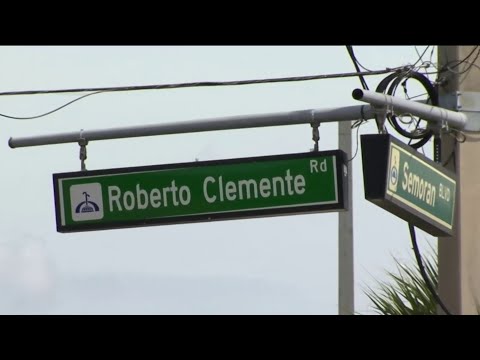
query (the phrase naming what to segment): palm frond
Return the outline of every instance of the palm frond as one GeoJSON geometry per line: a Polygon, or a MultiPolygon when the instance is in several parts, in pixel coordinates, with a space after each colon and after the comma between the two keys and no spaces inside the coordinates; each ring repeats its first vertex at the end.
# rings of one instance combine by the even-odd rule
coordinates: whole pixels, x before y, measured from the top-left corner
{"type": "MultiPolygon", "coordinates": [[[[377,281],[376,285],[379,289],[374,289],[368,285],[364,292],[373,305],[373,309],[377,314],[392,315],[432,315],[436,314],[436,303],[419,271],[416,262],[411,265],[402,264],[398,259],[394,258],[396,268],[396,272],[387,272],[388,281],[377,281]]],[[[424,257],[424,266],[432,284],[436,287],[438,283],[438,266],[436,261],[437,257],[436,252],[431,256],[424,257]]]]}

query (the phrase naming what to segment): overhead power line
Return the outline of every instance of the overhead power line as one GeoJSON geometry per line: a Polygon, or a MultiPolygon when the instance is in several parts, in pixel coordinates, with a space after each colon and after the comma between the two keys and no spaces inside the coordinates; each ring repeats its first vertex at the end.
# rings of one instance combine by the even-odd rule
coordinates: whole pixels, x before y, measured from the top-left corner
{"type": "Polygon", "coordinates": [[[217,82],[211,81],[153,85],[128,86],[118,87],[86,88],[67,89],[47,90],[34,90],[22,91],[0,92],[0,96],[28,95],[66,93],[91,92],[113,92],[130,91],[149,90],[172,89],[177,88],[200,87],[227,86],[231,86],[246,85],[268,83],[291,82],[305,81],[327,79],[341,78],[359,76],[380,75],[404,69],[406,67],[398,67],[396,68],[387,68],[383,70],[377,70],[362,72],[356,72],[332,74],[304,76],[275,78],[247,80],[233,81],[221,81],[217,82]]]}
{"type": "Polygon", "coordinates": [[[49,115],[62,109],[84,98],[101,93],[103,92],[101,91],[96,91],[98,92],[94,92],[87,94],[83,95],[60,106],[54,109],[42,114],[33,116],[25,117],[14,116],[3,114],[0,113],[0,117],[3,117],[16,120],[30,120],[40,118],[49,115]]]}
{"type": "Polygon", "coordinates": [[[378,75],[405,70],[405,67],[399,67],[395,68],[387,68],[384,70],[379,70],[363,72],[356,72],[332,74],[304,76],[262,79],[233,81],[215,82],[198,82],[170,84],[148,85],[114,87],[92,88],[61,89],[51,90],[34,90],[22,91],[0,92],[0,96],[34,95],[43,94],[77,93],[84,92],[89,92],[89,94],[85,94],[54,109],[45,113],[33,116],[24,117],[8,115],[0,113],[0,117],[18,120],[28,120],[40,118],[49,115],[62,109],[86,97],[107,92],[122,92],[129,91],[152,90],[198,87],[231,86],[260,84],[269,83],[292,82],[306,81],[327,79],[342,78],[358,76],[378,75]]]}
{"type": "Polygon", "coordinates": [[[347,50],[352,61],[356,69],[362,86],[364,90],[369,90],[368,86],[363,76],[363,75],[360,74],[360,66],[365,69],[358,61],[354,53],[353,46],[346,46],[347,50]]]}

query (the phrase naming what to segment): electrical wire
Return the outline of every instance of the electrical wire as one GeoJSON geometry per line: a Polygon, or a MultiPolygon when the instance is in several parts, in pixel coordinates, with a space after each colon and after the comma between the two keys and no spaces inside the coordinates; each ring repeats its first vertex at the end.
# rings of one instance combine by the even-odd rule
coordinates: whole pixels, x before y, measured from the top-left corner
{"type": "Polygon", "coordinates": [[[351,159],[347,160],[346,162],[348,163],[354,160],[358,153],[359,145],[359,130],[361,125],[363,125],[363,123],[361,123],[357,126],[356,127],[356,149],[354,154],[351,159]]]}
{"type": "MultiPolygon", "coordinates": [[[[353,48],[352,46],[346,46],[348,50],[349,49],[351,49],[351,54],[353,55],[353,59],[356,64],[364,70],[367,71],[372,71],[364,66],[359,62],[357,57],[354,55],[353,48]]],[[[350,50],[349,51],[350,54],[350,50]]]]}
{"type": "MultiPolygon", "coordinates": [[[[473,54],[479,47],[480,46],[475,46],[472,50],[465,58],[458,62],[453,66],[452,67],[445,65],[446,69],[445,70],[441,70],[442,72],[445,71],[449,70],[450,71],[455,68],[457,67],[469,59],[473,54]]],[[[478,53],[477,56],[478,58],[478,53]]],[[[452,61],[455,62],[457,61],[452,61]]]]}
{"type": "MultiPolygon", "coordinates": [[[[395,92],[399,85],[404,86],[404,91],[406,91],[406,80],[411,79],[418,81],[423,86],[427,93],[430,104],[438,107],[438,94],[437,90],[426,76],[418,72],[407,70],[400,73],[394,73],[389,75],[380,82],[376,89],[376,92],[383,93],[391,96],[395,96],[395,92]]],[[[399,134],[410,139],[419,139],[419,141],[410,145],[416,149],[420,148],[426,144],[433,135],[433,131],[429,130],[418,131],[419,123],[422,119],[417,119],[417,125],[414,131],[412,132],[405,130],[400,126],[399,121],[400,121],[398,116],[388,112],[387,117],[389,122],[399,134]]]]}
{"type": "MultiPolygon", "coordinates": [[[[430,73],[426,70],[431,67],[438,71],[438,69],[436,65],[433,61],[433,56],[435,49],[435,47],[429,45],[424,51],[421,55],[416,46],[414,46],[415,50],[421,61],[421,64],[416,67],[414,71],[420,71],[420,69],[423,69],[423,73],[427,76],[431,74],[436,74],[433,72],[434,73],[430,73]],[[429,56],[429,60],[423,60],[423,57],[426,52],[431,46],[431,51],[429,56]]],[[[418,63],[418,61],[414,64],[418,63]]]]}
{"type": "MultiPolygon", "coordinates": [[[[359,66],[365,69],[359,62],[354,53],[353,46],[346,46],[349,55],[357,71],[357,73],[360,73],[360,69],[359,66]]],[[[369,90],[368,84],[366,82],[363,76],[359,75],[360,82],[364,90],[369,90]]],[[[364,123],[368,121],[364,119],[364,116],[361,117],[363,118],[354,123],[350,128],[359,127],[364,123]]],[[[355,158],[356,154],[355,155],[352,159],[348,160],[350,161],[355,158]]],[[[363,106],[362,108],[362,114],[363,112],[363,106]]],[[[357,133],[358,135],[358,131],[357,129],[357,133]]]]}
{"type": "MultiPolygon", "coordinates": [[[[400,82],[404,90],[405,95],[410,99],[407,92],[406,83],[409,78],[413,78],[421,83],[427,91],[430,98],[434,103],[438,97],[435,90],[428,78],[417,71],[426,66],[423,57],[431,45],[428,45],[421,54],[418,50],[416,46],[414,47],[418,57],[414,64],[407,67],[402,71],[392,74],[383,79],[377,87],[376,92],[386,93],[387,94],[393,96],[400,82]],[[416,65],[420,62],[422,63],[418,66],[416,65]]],[[[422,139],[411,146],[415,148],[421,148],[430,138],[434,134],[430,131],[424,131],[418,134],[405,131],[398,123],[398,121],[402,122],[402,119],[393,114],[387,113],[386,117],[391,125],[402,135],[411,139],[413,138],[422,139]]],[[[375,118],[379,132],[386,131],[385,125],[380,123],[376,115],[375,118]]],[[[418,128],[418,124],[422,119],[418,119],[416,128],[418,128]]],[[[431,56],[433,56],[433,46],[432,48],[431,56]]],[[[412,116],[410,123],[414,121],[412,116]]],[[[417,95],[416,98],[423,95],[417,95]]]]}
{"type": "Polygon", "coordinates": [[[478,67],[479,66],[473,63],[477,60],[480,55],[480,51],[479,46],[475,46],[467,56],[461,60],[450,61],[445,64],[441,69],[437,69],[437,71],[433,72],[425,73],[430,75],[432,74],[436,74],[438,75],[445,72],[448,72],[459,75],[464,73],[470,70],[472,66],[474,66],[478,67]],[[470,64],[470,67],[462,71],[458,71],[452,70],[462,64],[463,63],[470,64]],[[474,53],[477,49],[479,49],[475,58],[473,62],[469,62],[468,60],[474,53]],[[451,64],[455,64],[452,67],[451,64]]]}
{"type": "MultiPolygon", "coordinates": [[[[470,67],[464,71],[456,74],[462,74],[467,71],[469,71],[471,67],[474,67],[480,70],[480,66],[472,62],[465,61],[466,64],[470,65],[470,67]]],[[[480,55],[480,51],[479,49],[479,54],[478,52],[476,59],[480,55]]]]}
{"type": "MultiPolygon", "coordinates": [[[[467,68],[461,71],[455,71],[451,69],[451,68],[447,66],[447,71],[453,74],[457,75],[461,75],[468,72],[473,67],[480,68],[474,62],[464,61],[464,63],[469,65],[467,68]]],[[[480,54],[480,49],[476,57],[474,61],[478,59],[478,57],[480,54]]]]}
{"type": "MultiPolygon", "coordinates": [[[[452,70],[460,65],[460,64],[465,63],[475,67],[479,68],[479,66],[473,63],[468,61],[468,60],[479,46],[475,46],[472,50],[466,57],[461,60],[457,60],[448,62],[440,69],[432,62],[433,52],[433,48],[430,57],[430,61],[421,63],[423,64],[418,67],[428,67],[432,66],[437,70],[432,72],[425,72],[424,75],[437,75],[445,72],[449,72],[458,75],[467,72],[470,68],[459,72],[454,70],[452,70]],[[451,64],[455,64],[452,67],[451,64]]],[[[480,55],[480,48],[475,58],[476,61],[480,55]]]]}
{"type": "Polygon", "coordinates": [[[432,64],[434,63],[432,61],[435,48],[436,47],[432,46],[432,50],[431,50],[429,62],[432,64]]]}
{"type": "Polygon", "coordinates": [[[430,278],[428,276],[423,265],[422,257],[421,256],[416,239],[415,228],[411,223],[408,223],[409,230],[412,244],[418,266],[422,277],[426,285],[432,296],[436,302],[442,309],[447,315],[452,315],[443,302],[435,290],[430,278]]]}
{"type": "Polygon", "coordinates": [[[423,65],[423,62],[424,64],[423,57],[430,46],[431,45],[427,46],[421,55],[419,53],[416,46],[414,46],[415,48],[415,52],[416,50],[417,54],[419,57],[415,63],[412,65],[414,66],[421,61],[423,65]]]}
{"type": "MultiPolygon", "coordinates": [[[[415,45],[415,51],[417,52],[418,58],[413,65],[403,69],[403,71],[392,74],[386,79],[390,79],[384,83],[384,80],[377,88],[376,92],[384,92],[387,90],[388,95],[393,95],[401,79],[405,78],[405,80],[401,83],[404,88],[405,94],[408,96],[406,88],[406,82],[409,78],[413,78],[419,81],[426,89],[431,99],[438,97],[434,91],[429,79],[416,71],[415,66],[421,61],[421,65],[417,69],[424,65],[423,57],[431,45],[428,45],[420,55],[419,51],[415,45]],[[394,83],[386,90],[391,80],[394,83]]],[[[411,146],[415,148],[421,147],[429,140],[433,133],[431,132],[417,134],[404,131],[398,124],[397,119],[399,119],[392,114],[386,116],[393,127],[405,137],[421,138],[420,141],[411,146]]],[[[358,60],[355,55],[352,46],[346,46],[348,52],[357,72],[360,72],[358,60]]],[[[368,86],[363,76],[359,75],[360,81],[364,89],[368,91],[368,86]]],[[[381,125],[378,120],[377,116],[375,116],[379,132],[386,129],[385,128],[381,129],[381,125]]],[[[351,128],[361,125],[364,121],[354,123],[351,128]]],[[[418,129],[418,124],[421,120],[420,118],[417,123],[417,127],[418,129]]],[[[431,56],[433,56],[433,47],[432,49],[431,56]]],[[[422,96],[421,94],[414,97],[422,96]]]]}
{"type": "Polygon", "coordinates": [[[347,50],[352,61],[356,69],[362,86],[364,90],[369,90],[368,86],[364,78],[360,73],[359,63],[354,53],[353,46],[346,46],[347,50]]]}
{"type": "Polygon", "coordinates": [[[103,92],[105,91],[98,91],[96,92],[95,92],[83,95],[59,107],[45,113],[39,115],[27,117],[22,117],[12,116],[0,113],[0,117],[3,117],[11,119],[20,120],[28,120],[40,118],[49,115],[62,109],[72,104],[73,103],[78,101],[89,96],[95,95],[103,92]]]}
{"type": "Polygon", "coordinates": [[[214,82],[199,82],[185,83],[149,85],[114,87],[92,88],[61,89],[53,90],[34,90],[22,91],[0,92],[0,96],[34,95],[43,94],[54,94],[69,93],[90,92],[90,93],[79,97],[59,107],[45,113],[39,115],[24,117],[8,115],[0,113],[0,117],[18,120],[24,120],[37,119],[51,114],[89,96],[95,95],[100,93],[113,92],[138,91],[143,90],[156,90],[182,88],[201,87],[226,86],[234,86],[273,83],[307,81],[362,76],[379,75],[399,71],[405,67],[398,67],[396,68],[388,68],[384,70],[377,70],[365,72],[342,73],[306,76],[289,77],[249,80],[234,81],[214,82]]]}
{"type": "MultiPolygon", "coordinates": [[[[348,163],[354,160],[358,153],[359,145],[359,130],[361,126],[367,122],[364,115],[364,108],[363,105],[361,108],[361,112],[362,118],[356,121],[351,125],[351,129],[357,128],[356,129],[356,147],[355,152],[351,159],[348,159],[346,162],[348,163]]],[[[351,53],[349,49],[349,53],[354,64],[357,62],[356,58],[353,52],[353,47],[351,50],[351,53]]],[[[368,84],[367,86],[366,81],[363,85],[368,89],[368,84]]],[[[363,81],[364,83],[365,79],[361,79],[361,83],[363,81]]],[[[361,66],[359,63],[357,64],[361,66]]],[[[347,48],[348,50],[348,45],[347,48]]]]}
{"type": "Polygon", "coordinates": [[[363,72],[355,72],[331,74],[304,76],[273,78],[233,81],[210,81],[183,83],[133,86],[90,88],[60,89],[56,90],[34,90],[22,91],[0,92],[0,96],[29,95],[43,94],[89,92],[113,92],[130,91],[149,90],[172,89],[178,88],[201,87],[226,86],[233,86],[259,84],[270,83],[307,81],[350,77],[361,76],[367,76],[384,74],[402,70],[405,66],[393,68],[387,68],[383,70],[375,70],[363,72]]]}
{"type": "Polygon", "coordinates": [[[477,54],[472,62],[465,61],[466,64],[469,64],[469,66],[463,71],[458,74],[462,74],[467,72],[471,70],[470,69],[474,66],[478,68],[478,65],[475,64],[476,60],[479,58],[480,54],[480,48],[478,52],[477,53],[477,54]]]}

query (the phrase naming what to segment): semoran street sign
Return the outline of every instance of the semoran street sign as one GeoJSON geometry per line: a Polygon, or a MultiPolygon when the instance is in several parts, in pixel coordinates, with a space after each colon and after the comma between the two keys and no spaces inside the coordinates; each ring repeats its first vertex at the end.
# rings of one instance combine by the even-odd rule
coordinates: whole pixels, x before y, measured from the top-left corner
{"type": "Polygon", "coordinates": [[[379,135],[362,135],[361,139],[365,195],[366,199],[435,236],[447,236],[452,235],[453,231],[456,189],[456,177],[453,173],[419,153],[407,145],[388,135],[381,134],[379,135]]]}
{"type": "Polygon", "coordinates": [[[331,151],[188,163],[55,174],[53,175],[57,228],[58,232],[71,232],[219,220],[345,210],[347,168],[345,164],[345,153],[339,150],[331,151]]]}

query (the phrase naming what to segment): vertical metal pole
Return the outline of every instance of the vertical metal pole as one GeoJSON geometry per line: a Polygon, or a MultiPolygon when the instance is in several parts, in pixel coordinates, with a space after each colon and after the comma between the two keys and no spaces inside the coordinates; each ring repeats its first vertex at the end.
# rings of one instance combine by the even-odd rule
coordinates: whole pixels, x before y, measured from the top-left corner
{"type": "MultiPolygon", "coordinates": [[[[479,217],[480,207],[480,168],[479,164],[480,148],[480,133],[468,133],[464,142],[455,142],[451,136],[446,136],[442,139],[441,150],[442,161],[446,163],[446,167],[456,171],[458,178],[457,187],[455,229],[454,236],[447,238],[439,238],[438,243],[439,269],[439,295],[446,306],[452,314],[479,314],[480,308],[480,225],[479,217]]],[[[473,46],[438,46],[438,53],[439,69],[447,65],[450,69],[438,75],[443,79],[439,90],[441,107],[457,110],[457,93],[463,106],[459,111],[472,111],[477,117],[480,110],[480,101],[471,101],[480,98],[480,60],[473,46]],[[467,95],[472,96],[469,102],[467,95]]],[[[440,308],[437,313],[443,313],[440,308]]]]}
{"type": "MultiPolygon", "coordinates": [[[[338,286],[339,290],[338,297],[338,313],[341,315],[354,315],[354,272],[353,219],[352,196],[352,161],[348,161],[348,211],[338,213],[339,218],[338,223],[338,235],[339,239],[338,258],[338,286]]],[[[352,131],[351,127],[352,121],[338,123],[338,132],[339,148],[346,153],[348,159],[352,159],[352,131]]]]}

